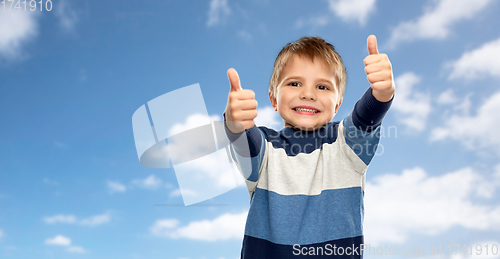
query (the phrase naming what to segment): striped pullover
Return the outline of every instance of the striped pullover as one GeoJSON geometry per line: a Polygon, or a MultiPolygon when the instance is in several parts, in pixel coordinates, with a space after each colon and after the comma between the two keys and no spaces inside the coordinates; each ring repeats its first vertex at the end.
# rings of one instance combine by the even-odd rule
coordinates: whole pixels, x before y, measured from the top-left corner
{"type": "Polygon", "coordinates": [[[240,134],[233,134],[225,128],[231,143],[231,155],[245,179],[250,198],[250,207],[247,218],[241,254],[241,259],[290,258],[362,258],[360,246],[363,242],[363,229],[365,172],[376,151],[379,140],[381,123],[392,102],[380,102],[374,98],[370,87],[355,105],[353,111],[341,121],[332,122],[314,131],[301,131],[287,126],[280,131],[262,127],[253,127],[240,134]]]}

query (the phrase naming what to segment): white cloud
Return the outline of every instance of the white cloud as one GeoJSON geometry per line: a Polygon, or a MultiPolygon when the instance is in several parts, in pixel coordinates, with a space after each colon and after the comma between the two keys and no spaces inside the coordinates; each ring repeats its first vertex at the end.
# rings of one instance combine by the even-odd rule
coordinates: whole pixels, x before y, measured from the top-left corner
{"type": "MultiPolygon", "coordinates": [[[[180,189],[175,189],[171,191],[169,195],[169,197],[174,197],[181,196],[181,194],[180,189]]],[[[196,194],[195,192],[194,194],[196,194]]]]}
{"type": "Polygon", "coordinates": [[[45,244],[50,245],[68,246],[71,244],[71,239],[61,235],[57,235],[57,236],[51,239],[49,239],[45,240],[45,244]]]}
{"type": "Polygon", "coordinates": [[[110,222],[110,217],[109,213],[103,213],[105,214],[98,215],[85,219],[80,220],[79,224],[84,225],[91,226],[95,226],[110,222]]]}
{"type": "Polygon", "coordinates": [[[231,9],[229,7],[227,3],[227,0],[211,0],[210,4],[210,8],[208,12],[208,16],[207,25],[209,27],[214,26],[225,20],[227,16],[231,13],[231,9]]]}
{"type": "Polygon", "coordinates": [[[61,214],[50,217],[46,217],[43,219],[45,223],[49,224],[62,223],[73,224],[77,222],[77,218],[75,216],[71,215],[66,215],[61,214]]]}
{"type": "Polygon", "coordinates": [[[495,167],[495,171],[494,175],[495,179],[495,183],[498,185],[500,185],[500,164],[499,164],[495,167]]]}
{"type": "Polygon", "coordinates": [[[168,146],[170,158],[174,166],[180,163],[194,159],[194,158],[206,155],[215,151],[215,136],[211,129],[207,131],[203,128],[199,128],[199,126],[205,126],[211,121],[220,121],[216,115],[209,118],[207,116],[197,115],[191,115],[186,119],[186,123],[182,124],[179,123],[174,125],[170,131],[173,134],[179,132],[196,129],[193,134],[197,135],[194,137],[188,137],[181,135],[177,138],[171,136],[168,140],[168,146]],[[199,124],[204,121],[202,125],[199,124]]]}
{"type": "Polygon", "coordinates": [[[107,184],[108,190],[109,188],[110,193],[121,192],[125,192],[127,190],[126,186],[118,182],[108,181],[107,184]]]}
{"type": "Polygon", "coordinates": [[[68,0],[61,0],[53,7],[55,12],[55,14],[59,19],[60,25],[65,31],[70,32],[74,30],[74,25],[78,22],[78,18],[77,14],[73,8],[71,6],[68,0]]]}
{"type": "Polygon", "coordinates": [[[427,235],[435,235],[443,232],[454,226],[458,226],[473,230],[500,230],[500,204],[490,205],[477,204],[474,199],[491,199],[495,191],[500,185],[486,179],[469,167],[439,176],[428,176],[423,169],[417,167],[412,169],[404,170],[402,174],[387,174],[379,176],[366,184],[365,193],[365,242],[373,244],[379,244],[383,242],[404,243],[412,232],[427,235]]]}
{"type": "Polygon", "coordinates": [[[58,185],[58,182],[50,180],[46,178],[44,178],[43,181],[45,184],[54,185],[58,185]]]}
{"type": "Polygon", "coordinates": [[[179,224],[180,223],[178,220],[174,219],[165,219],[161,220],[157,220],[153,227],[150,229],[153,234],[157,235],[161,235],[163,229],[169,229],[176,228],[179,224]]]}
{"type": "MultiPolygon", "coordinates": [[[[210,154],[196,159],[190,162],[174,165],[175,172],[184,203],[186,206],[215,197],[233,189],[239,186],[244,187],[244,180],[242,176],[238,171],[234,163],[229,163],[228,153],[222,149],[210,154]]],[[[177,193],[171,193],[172,197],[177,193]]]]}
{"type": "Polygon", "coordinates": [[[309,19],[301,18],[295,22],[295,28],[297,28],[297,29],[301,28],[305,26],[316,27],[321,27],[326,25],[330,22],[329,21],[328,17],[323,15],[318,15],[320,16],[314,16],[307,18],[309,19]]]}
{"type": "Polygon", "coordinates": [[[445,66],[452,69],[448,79],[474,79],[489,76],[500,78],[500,59],[497,58],[500,57],[500,38],[493,41],[485,43],[480,47],[474,50],[464,53],[457,61],[448,62],[445,66]]]}
{"type": "Polygon", "coordinates": [[[184,195],[185,196],[196,196],[198,195],[197,192],[194,191],[190,189],[186,188],[182,188],[182,194],[180,189],[176,189],[170,192],[169,197],[175,197],[184,195]]]}
{"type": "Polygon", "coordinates": [[[226,213],[212,220],[208,220],[194,221],[183,227],[179,226],[180,222],[175,219],[169,219],[157,220],[155,223],[150,229],[151,234],[157,236],[161,236],[176,239],[182,238],[189,239],[207,241],[215,241],[231,239],[238,239],[242,240],[244,233],[244,229],[247,215],[247,211],[235,214],[226,213]]]}
{"type": "Polygon", "coordinates": [[[343,21],[350,22],[357,22],[361,25],[364,25],[368,19],[368,17],[375,9],[376,0],[330,0],[329,2],[330,10],[336,15],[340,17],[343,21]]]}
{"type": "Polygon", "coordinates": [[[278,130],[279,130],[283,127],[283,123],[280,116],[278,112],[274,110],[271,106],[265,106],[267,107],[259,108],[257,111],[258,115],[254,120],[256,125],[259,126],[264,126],[278,130]]]}
{"type": "MultiPolygon", "coordinates": [[[[186,134],[168,138],[168,145],[169,153],[182,194],[188,193],[183,196],[184,203],[188,205],[214,197],[230,190],[242,182],[242,178],[238,173],[236,168],[230,159],[225,149],[216,150],[214,144],[215,136],[212,131],[204,132],[195,133],[196,137],[186,137],[186,134]]],[[[194,114],[187,117],[184,122],[175,124],[169,131],[169,135],[174,135],[179,132],[195,129],[201,126],[209,125],[210,121],[222,121],[218,115],[209,116],[198,114],[194,114]]],[[[175,196],[178,192],[172,192],[170,196],[175,196]]],[[[218,141],[220,144],[223,140],[218,141]]]]}
{"type": "Polygon", "coordinates": [[[199,127],[204,125],[200,125],[200,122],[205,122],[205,120],[208,124],[210,121],[221,121],[222,119],[221,117],[217,115],[213,115],[208,117],[206,115],[198,114],[194,114],[187,117],[184,123],[178,123],[173,125],[169,131],[169,136],[172,136],[178,133],[179,133],[199,127]]]}
{"type": "Polygon", "coordinates": [[[76,224],[88,226],[95,226],[100,225],[106,223],[110,221],[110,217],[109,212],[103,214],[90,217],[89,218],[79,219],[73,215],[67,215],[61,214],[50,217],[46,217],[42,220],[47,224],[54,224],[59,223],[72,224],[76,224]]]}
{"type": "MultiPolygon", "coordinates": [[[[365,25],[368,19],[369,15],[375,11],[376,0],[329,0],[329,10],[335,15],[345,22],[358,22],[361,26],[365,25]]],[[[330,23],[331,19],[328,15],[316,14],[310,16],[306,18],[299,18],[295,23],[295,28],[299,29],[306,26],[311,27],[321,27],[325,26],[330,23]]]]}
{"type": "Polygon", "coordinates": [[[419,91],[414,90],[413,86],[420,82],[421,79],[412,72],[407,72],[397,77],[395,81],[396,87],[396,91],[392,107],[396,114],[396,116],[400,122],[415,130],[420,131],[424,130],[426,126],[426,121],[431,109],[430,96],[419,91]]]}
{"type": "Polygon", "coordinates": [[[78,246],[71,246],[67,248],[66,251],[73,253],[84,253],[88,252],[83,248],[78,246]]]}
{"type": "Polygon", "coordinates": [[[159,188],[162,184],[162,180],[154,175],[150,175],[144,179],[137,179],[132,181],[132,185],[133,184],[141,188],[150,189],[155,189],[159,188]]]}
{"type": "Polygon", "coordinates": [[[241,30],[238,32],[238,36],[242,38],[243,40],[247,41],[251,41],[253,37],[252,36],[250,33],[245,30],[241,30]]]}
{"type": "Polygon", "coordinates": [[[62,235],[57,235],[57,236],[51,239],[49,239],[45,240],[45,244],[48,245],[67,246],[67,247],[66,251],[72,253],[84,253],[88,252],[83,248],[78,246],[70,246],[72,242],[71,239],[62,235]]]}
{"type": "Polygon", "coordinates": [[[15,10],[11,11],[0,9],[0,57],[12,60],[22,58],[25,56],[22,49],[23,45],[35,37],[38,32],[38,20],[39,12],[23,11],[15,10]]]}
{"type": "MultiPolygon", "coordinates": [[[[196,163],[188,163],[182,164],[182,171],[191,173],[189,177],[192,178],[193,187],[200,183],[199,180],[203,178],[202,182],[210,185],[212,189],[223,188],[231,188],[244,183],[242,177],[239,173],[235,175],[235,168],[230,167],[229,162],[227,166],[221,166],[221,162],[228,162],[229,158],[227,152],[217,152],[206,156],[196,159],[196,163]]],[[[186,186],[181,186],[182,191],[183,193],[186,186]]],[[[180,165],[176,165],[176,169],[177,171],[180,165]]],[[[181,176],[177,175],[179,182],[181,176]]],[[[194,191],[197,188],[190,188],[194,191]]]]}
{"type": "Polygon", "coordinates": [[[498,112],[500,109],[500,92],[497,92],[483,102],[481,106],[477,109],[476,115],[460,114],[452,114],[446,119],[443,126],[435,128],[431,133],[431,140],[437,140],[452,139],[458,141],[466,147],[473,150],[479,150],[481,151],[490,150],[494,152],[500,153],[498,146],[500,146],[500,134],[497,133],[497,129],[500,128],[500,113],[498,112]]]}
{"type": "Polygon", "coordinates": [[[409,21],[403,22],[396,26],[392,31],[391,36],[388,42],[388,47],[393,47],[402,42],[407,42],[422,39],[444,39],[448,37],[450,33],[450,27],[461,20],[470,19],[474,17],[490,3],[494,1],[488,0],[479,0],[475,1],[465,0],[441,0],[437,1],[430,1],[436,5],[427,7],[423,15],[413,21],[409,21]]]}
{"type": "Polygon", "coordinates": [[[455,94],[454,89],[450,88],[441,93],[436,100],[437,104],[441,104],[440,111],[441,115],[445,120],[451,116],[451,114],[459,112],[462,114],[469,114],[471,106],[471,101],[470,99],[473,93],[463,94],[463,93],[458,96],[455,94]]]}
{"type": "Polygon", "coordinates": [[[456,97],[453,89],[447,89],[447,90],[443,92],[438,96],[437,103],[442,104],[453,104],[457,102],[457,97],[456,97]]]}

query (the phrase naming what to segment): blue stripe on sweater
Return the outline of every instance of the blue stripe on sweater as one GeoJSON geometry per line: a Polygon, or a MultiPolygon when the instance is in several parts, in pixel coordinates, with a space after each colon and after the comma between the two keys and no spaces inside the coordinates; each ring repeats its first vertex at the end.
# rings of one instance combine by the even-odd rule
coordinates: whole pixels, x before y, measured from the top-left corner
{"type": "Polygon", "coordinates": [[[369,164],[376,152],[378,147],[380,132],[380,127],[378,127],[373,130],[369,132],[358,129],[353,123],[351,114],[343,120],[344,132],[343,132],[345,139],[346,143],[363,162],[367,165],[369,164]]]}
{"type": "Polygon", "coordinates": [[[319,195],[281,195],[271,191],[257,188],[252,198],[245,230],[246,235],[267,240],[275,243],[291,245],[296,244],[311,244],[330,240],[353,237],[362,235],[363,207],[363,192],[361,186],[341,189],[325,190],[319,195]]]}
{"type": "Polygon", "coordinates": [[[359,259],[363,258],[361,249],[363,242],[363,236],[358,236],[350,238],[340,239],[307,245],[284,245],[276,244],[266,240],[245,235],[242,248],[241,259],[285,259],[308,258],[331,258],[354,259],[359,259]]]}
{"type": "Polygon", "coordinates": [[[288,156],[295,156],[301,153],[309,154],[318,149],[320,149],[323,144],[331,144],[336,141],[339,121],[327,123],[323,128],[312,131],[303,131],[295,129],[291,127],[284,127],[280,132],[264,127],[258,127],[263,131],[263,135],[268,143],[269,141],[275,149],[283,148],[288,156]]]}

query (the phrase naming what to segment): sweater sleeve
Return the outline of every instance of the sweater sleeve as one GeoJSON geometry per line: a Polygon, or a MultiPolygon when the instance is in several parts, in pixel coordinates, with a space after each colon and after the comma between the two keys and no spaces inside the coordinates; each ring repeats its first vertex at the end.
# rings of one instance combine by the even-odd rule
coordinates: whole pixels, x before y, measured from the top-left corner
{"type": "Polygon", "coordinates": [[[369,164],[377,151],[380,138],[380,126],[384,117],[388,111],[394,98],[387,102],[380,102],[373,96],[371,87],[370,89],[369,87],[362,97],[356,103],[353,110],[342,122],[343,127],[342,131],[345,142],[349,148],[353,151],[356,156],[363,161],[365,165],[369,164]]]}
{"type": "Polygon", "coordinates": [[[382,120],[391,106],[394,96],[390,101],[386,102],[380,102],[373,96],[371,86],[358,101],[355,105],[352,115],[352,121],[355,126],[361,130],[367,131],[369,132],[381,125],[382,120]]]}
{"type": "MultiPolygon", "coordinates": [[[[238,168],[246,180],[254,182],[258,180],[259,173],[265,152],[265,139],[262,132],[258,127],[254,126],[252,128],[248,129],[241,133],[237,134],[232,133],[225,125],[226,134],[231,144],[230,145],[231,156],[236,163],[238,168]]],[[[225,120],[225,114],[224,116],[224,122],[225,120]]]]}

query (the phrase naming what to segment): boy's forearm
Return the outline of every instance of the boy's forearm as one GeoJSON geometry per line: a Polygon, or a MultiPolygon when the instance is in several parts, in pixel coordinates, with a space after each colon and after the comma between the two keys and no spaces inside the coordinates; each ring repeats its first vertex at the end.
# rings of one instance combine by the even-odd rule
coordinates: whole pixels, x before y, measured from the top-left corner
{"type": "Polygon", "coordinates": [[[392,97],[387,102],[383,102],[377,99],[371,88],[368,88],[361,98],[356,103],[352,115],[352,120],[354,125],[358,128],[365,131],[370,131],[374,129],[380,125],[385,115],[391,106],[394,95],[393,93],[390,97],[392,97]]]}
{"type": "Polygon", "coordinates": [[[231,133],[226,124],[225,130],[232,147],[231,154],[232,157],[236,162],[239,169],[245,179],[252,182],[256,182],[258,179],[260,166],[263,160],[265,149],[264,139],[261,134],[261,130],[255,126],[237,134],[231,133]]]}
{"type": "MultiPolygon", "coordinates": [[[[247,157],[249,156],[252,157],[256,157],[261,149],[262,142],[262,137],[258,128],[255,126],[240,133],[235,134],[231,132],[224,122],[227,137],[232,144],[235,150],[239,155],[247,157]],[[236,142],[236,140],[240,138],[244,134],[246,134],[248,143],[247,145],[237,144],[242,142],[236,142]]],[[[225,122],[225,113],[223,116],[225,122]]]]}

